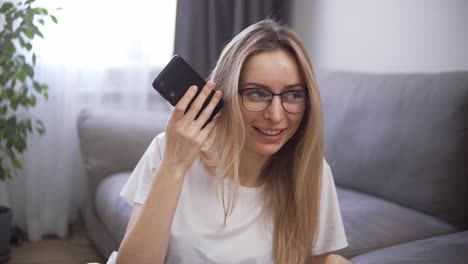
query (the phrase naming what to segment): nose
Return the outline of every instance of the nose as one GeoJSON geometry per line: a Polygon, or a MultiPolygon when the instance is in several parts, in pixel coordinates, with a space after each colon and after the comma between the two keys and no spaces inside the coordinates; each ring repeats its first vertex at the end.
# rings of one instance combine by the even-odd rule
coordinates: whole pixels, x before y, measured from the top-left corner
{"type": "Polygon", "coordinates": [[[271,104],[268,107],[264,112],[264,117],[269,120],[276,122],[278,122],[282,120],[284,113],[284,111],[282,105],[281,98],[276,96],[273,96],[271,104]]]}

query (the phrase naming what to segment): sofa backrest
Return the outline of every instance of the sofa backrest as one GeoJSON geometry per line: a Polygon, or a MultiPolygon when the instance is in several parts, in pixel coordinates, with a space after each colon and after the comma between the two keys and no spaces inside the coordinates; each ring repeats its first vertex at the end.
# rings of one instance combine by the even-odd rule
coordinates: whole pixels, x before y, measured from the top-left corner
{"type": "Polygon", "coordinates": [[[143,112],[107,111],[96,109],[85,109],[80,112],[77,123],[81,154],[88,178],[88,186],[93,205],[94,203],[94,195],[97,187],[101,180],[111,174],[124,171],[132,171],[148,146],[154,137],[165,130],[166,123],[170,112],[143,112]]]}
{"type": "Polygon", "coordinates": [[[375,195],[445,220],[462,229],[468,229],[468,72],[456,72],[425,74],[385,74],[330,72],[316,75],[321,94],[324,112],[325,155],[332,169],[337,185],[375,195]]]}

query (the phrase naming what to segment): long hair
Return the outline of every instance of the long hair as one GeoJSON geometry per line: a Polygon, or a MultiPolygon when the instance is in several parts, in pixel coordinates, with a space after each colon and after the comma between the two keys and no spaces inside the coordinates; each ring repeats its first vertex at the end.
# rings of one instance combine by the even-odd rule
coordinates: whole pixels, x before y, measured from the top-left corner
{"type": "Polygon", "coordinates": [[[239,187],[240,156],[244,145],[245,136],[243,119],[240,107],[242,107],[238,93],[240,76],[245,62],[254,54],[282,49],[291,53],[295,58],[305,82],[309,100],[309,104],[298,129],[295,134],[278,152],[271,156],[260,173],[264,184],[264,199],[266,215],[272,229],[273,245],[273,256],[276,263],[304,263],[315,243],[318,231],[319,211],[323,157],[323,125],[320,98],[312,67],[305,49],[296,33],[292,30],[269,19],[254,24],[245,29],[230,41],[224,48],[210,77],[216,84],[216,88],[223,92],[223,97],[226,102],[220,121],[213,131],[202,150],[202,159],[220,181],[218,186],[225,214],[223,226],[228,222],[228,218],[234,208],[239,187]],[[227,180],[228,184],[226,201],[224,184],[227,180]]]}

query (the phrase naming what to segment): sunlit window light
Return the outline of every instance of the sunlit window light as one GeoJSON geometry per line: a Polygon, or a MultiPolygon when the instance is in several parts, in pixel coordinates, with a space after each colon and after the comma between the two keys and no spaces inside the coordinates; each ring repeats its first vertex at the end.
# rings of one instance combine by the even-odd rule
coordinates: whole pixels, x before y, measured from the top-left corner
{"type": "Polygon", "coordinates": [[[49,11],[57,16],[59,22],[56,26],[49,20],[43,32],[45,39],[37,40],[36,51],[41,62],[48,64],[65,65],[69,67],[86,68],[94,68],[127,66],[149,66],[158,67],[166,63],[172,55],[174,41],[176,0],[134,0],[130,1],[116,0],[77,0],[73,1],[45,0],[39,0],[36,5],[48,7],[49,11]],[[54,9],[61,6],[61,10],[54,9]]]}

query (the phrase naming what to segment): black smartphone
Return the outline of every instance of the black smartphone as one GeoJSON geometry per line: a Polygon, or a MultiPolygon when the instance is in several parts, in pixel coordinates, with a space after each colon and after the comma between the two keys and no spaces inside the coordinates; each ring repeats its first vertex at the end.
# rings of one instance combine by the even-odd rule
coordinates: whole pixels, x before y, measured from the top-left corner
{"type": "MultiPolygon", "coordinates": [[[[175,106],[185,93],[190,86],[195,85],[199,88],[194,98],[190,103],[185,111],[186,113],[195,99],[199,94],[206,83],[206,81],[179,55],[175,55],[155,79],[152,84],[154,89],[173,106],[175,106]]],[[[221,109],[225,103],[222,98],[213,111],[210,117],[204,125],[208,124],[221,109]]],[[[201,112],[206,107],[216,91],[213,90],[204,103],[200,111],[197,115],[195,119],[197,119],[201,112]]]]}

